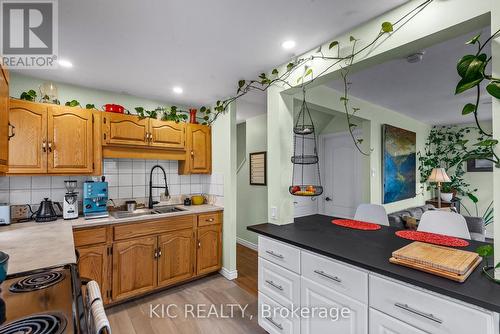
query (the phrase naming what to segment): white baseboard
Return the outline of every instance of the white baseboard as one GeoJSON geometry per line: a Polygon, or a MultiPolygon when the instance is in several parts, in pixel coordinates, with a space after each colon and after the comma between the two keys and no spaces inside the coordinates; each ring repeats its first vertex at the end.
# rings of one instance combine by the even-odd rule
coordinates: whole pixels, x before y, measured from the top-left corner
{"type": "Polygon", "coordinates": [[[227,268],[223,267],[222,268],[219,272],[222,276],[229,280],[233,280],[237,278],[238,277],[238,273],[237,270],[228,270],[227,268]]]}
{"type": "Polygon", "coordinates": [[[241,238],[237,237],[237,243],[254,250],[257,251],[258,249],[258,245],[250,242],[241,238]]]}

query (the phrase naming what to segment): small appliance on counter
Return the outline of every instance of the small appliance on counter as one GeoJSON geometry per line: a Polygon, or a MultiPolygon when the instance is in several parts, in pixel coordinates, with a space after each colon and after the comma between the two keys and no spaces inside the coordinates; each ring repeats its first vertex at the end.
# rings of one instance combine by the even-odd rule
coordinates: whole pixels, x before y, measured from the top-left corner
{"type": "Polygon", "coordinates": [[[33,212],[30,205],[29,209],[32,213],[31,218],[36,220],[34,222],[48,222],[57,220],[60,215],[58,215],[54,207],[54,205],[61,211],[63,210],[59,202],[54,202],[48,199],[49,198],[45,198],[40,204],[37,211],[33,212]]]}
{"type": "Polygon", "coordinates": [[[0,225],[8,225],[11,223],[10,214],[10,206],[6,203],[0,203],[0,225]]]}
{"type": "Polygon", "coordinates": [[[64,196],[63,207],[63,219],[67,220],[74,219],[78,218],[78,192],[74,192],[77,186],[77,180],[65,180],[64,183],[67,191],[64,196]]]}
{"type": "Polygon", "coordinates": [[[108,193],[108,184],[103,176],[101,182],[92,181],[88,181],[84,182],[83,193],[83,212],[85,219],[104,218],[110,216],[107,209],[108,193]]]}
{"type": "Polygon", "coordinates": [[[187,206],[191,206],[192,204],[191,198],[187,197],[184,199],[184,205],[187,206]]]}

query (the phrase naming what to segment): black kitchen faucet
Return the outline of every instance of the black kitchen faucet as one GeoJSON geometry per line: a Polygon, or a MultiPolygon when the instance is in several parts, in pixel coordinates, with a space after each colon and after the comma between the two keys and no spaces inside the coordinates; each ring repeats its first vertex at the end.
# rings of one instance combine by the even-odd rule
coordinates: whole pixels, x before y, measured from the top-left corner
{"type": "Polygon", "coordinates": [[[159,165],[156,165],[151,168],[150,174],[149,185],[149,197],[148,208],[151,209],[153,208],[154,204],[158,204],[158,202],[157,201],[153,201],[152,196],[152,189],[154,188],[158,188],[160,189],[165,188],[165,196],[169,197],[169,192],[167,182],[166,173],[163,167],[159,165]],[[153,172],[156,168],[160,168],[163,173],[165,184],[165,186],[153,186],[152,182],[152,178],[153,172]]]}

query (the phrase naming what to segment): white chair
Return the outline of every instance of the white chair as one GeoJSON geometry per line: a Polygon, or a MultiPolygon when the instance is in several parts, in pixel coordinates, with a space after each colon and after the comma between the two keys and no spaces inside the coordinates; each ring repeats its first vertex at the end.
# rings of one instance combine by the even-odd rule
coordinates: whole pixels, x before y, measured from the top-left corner
{"type": "Polygon", "coordinates": [[[465,218],[461,215],[457,213],[435,210],[430,210],[423,213],[417,231],[429,232],[467,239],[471,239],[465,218]]]}
{"type": "Polygon", "coordinates": [[[387,214],[385,209],[383,206],[375,204],[360,204],[357,208],[354,218],[356,220],[378,224],[382,225],[389,226],[389,222],[387,214]]]}

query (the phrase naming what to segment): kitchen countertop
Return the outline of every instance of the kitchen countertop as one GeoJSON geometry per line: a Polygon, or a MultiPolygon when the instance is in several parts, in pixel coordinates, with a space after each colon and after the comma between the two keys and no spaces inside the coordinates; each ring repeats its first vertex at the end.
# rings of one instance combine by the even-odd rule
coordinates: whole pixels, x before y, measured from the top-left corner
{"type": "MultiPolygon", "coordinates": [[[[321,215],[313,215],[305,217],[296,218],[294,224],[278,225],[268,223],[250,226],[246,229],[254,232],[346,263],[432,291],[496,312],[500,312],[500,286],[483,277],[481,270],[483,263],[474,271],[464,283],[459,283],[443,278],[394,264],[389,263],[392,252],[412,242],[395,236],[396,228],[383,226],[379,231],[365,231],[350,229],[331,224],[332,217],[321,215]]],[[[472,251],[485,243],[471,240],[469,246],[460,249],[472,251]]]]}
{"type": "Polygon", "coordinates": [[[185,210],[184,211],[180,211],[162,214],[147,215],[123,218],[118,219],[110,215],[109,217],[96,219],[91,219],[87,220],[82,217],[72,220],[65,221],[71,224],[72,228],[81,228],[104,225],[123,223],[137,222],[141,221],[154,220],[160,218],[180,216],[184,215],[193,214],[197,214],[221,211],[223,211],[223,207],[216,206],[214,205],[204,204],[202,205],[193,205],[189,206],[179,205],[175,205],[175,207],[185,210]]]}
{"type": "Polygon", "coordinates": [[[12,274],[65,264],[76,263],[75,249],[73,241],[72,227],[64,221],[60,220],[55,222],[37,223],[32,222],[15,224],[4,226],[0,226],[0,250],[9,254],[8,275],[12,274]]]}
{"type": "Polygon", "coordinates": [[[178,205],[178,207],[186,210],[171,213],[151,215],[118,219],[111,217],[100,219],[85,220],[82,216],[74,220],[68,220],[58,219],[57,221],[41,223],[31,222],[0,226],[0,250],[9,254],[8,275],[15,274],[22,272],[63,265],[76,263],[75,248],[73,238],[73,228],[83,228],[87,227],[123,223],[136,222],[168,217],[222,211],[222,207],[210,205],[204,205],[188,206],[178,205]]]}

